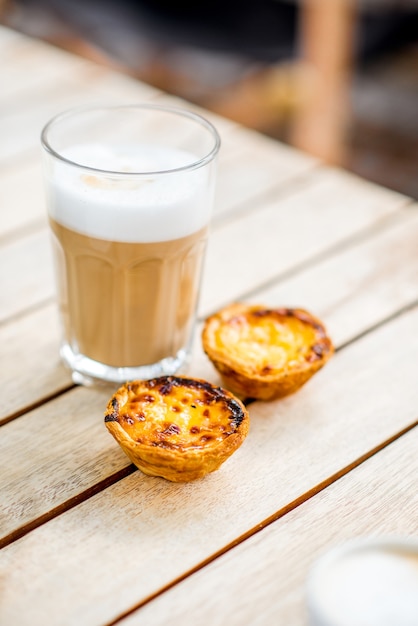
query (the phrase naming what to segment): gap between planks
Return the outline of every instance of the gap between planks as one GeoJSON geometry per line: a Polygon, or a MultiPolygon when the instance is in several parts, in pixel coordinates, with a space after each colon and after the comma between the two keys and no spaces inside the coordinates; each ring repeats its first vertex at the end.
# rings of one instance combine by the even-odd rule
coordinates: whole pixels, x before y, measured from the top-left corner
{"type": "Polygon", "coordinates": [[[109,487],[138,470],[132,463],[113,474],[100,481],[86,490],[55,507],[46,513],[17,529],[0,539],[0,549],[4,548],[42,525],[64,513],[109,487]]]}
{"type": "MultiPolygon", "coordinates": [[[[418,419],[411,424],[384,441],[297,498],[223,548],[201,563],[159,590],[106,626],[111,626],[146,604],[237,545],[302,504],[374,455],[378,452],[410,431],[418,425],[418,419]]],[[[0,539],[0,550],[21,538],[42,525],[68,511],[138,470],[132,463],[125,467],[111,475],[28,523],[16,529],[7,535],[0,539]]],[[[340,352],[358,340],[373,332],[378,328],[407,313],[418,305],[418,299],[388,317],[362,332],[340,346],[336,347],[336,352],[340,352]]],[[[65,394],[76,386],[72,384],[58,392],[38,402],[31,407],[21,412],[16,418],[49,401],[65,394]]],[[[244,402],[248,407],[254,399],[248,399],[244,402]]]]}
{"type": "MultiPolygon", "coordinates": [[[[0,420],[0,427],[28,413],[53,400],[65,394],[73,389],[77,386],[75,383],[71,383],[59,389],[55,392],[47,395],[19,410],[7,416],[0,420]]],[[[1,540],[0,542],[0,548],[1,546],[1,540]]]]}

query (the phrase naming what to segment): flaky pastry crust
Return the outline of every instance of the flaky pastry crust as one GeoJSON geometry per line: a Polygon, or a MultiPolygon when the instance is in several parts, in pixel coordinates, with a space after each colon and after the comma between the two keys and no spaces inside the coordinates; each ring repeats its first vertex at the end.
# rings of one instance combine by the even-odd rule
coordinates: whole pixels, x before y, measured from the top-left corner
{"type": "Polygon", "coordinates": [[[283,308],[269,309],[264,306],[236,303],[228,306],[208,318],[205,323],[202,334],[202,341],[204,350],[219,372],[226,387],[241,397],[270,400],[286,396],[296,391],[314,375],[328,360],[334,352],[333,345],[322,322],[304,309],[283,308]]]}
{"type": "Polygon", "coordinates": [[[240,446],[248,433],[249,417],[245,405],[230,392],[201,379],[169,376],[145,381],[135,381],[123,384],[109,401],[105,414],[105,425],[130,459],[145,474],[162,477],[174,482],[192,481],[218,469],[223,462],[240,446]]]}

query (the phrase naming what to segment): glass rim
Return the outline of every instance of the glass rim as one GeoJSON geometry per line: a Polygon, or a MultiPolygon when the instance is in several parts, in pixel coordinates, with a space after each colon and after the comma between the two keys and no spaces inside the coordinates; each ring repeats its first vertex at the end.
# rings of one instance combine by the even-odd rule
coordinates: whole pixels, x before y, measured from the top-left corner
{"type": "Polygon", "coordinates": [[[74,107],[61,112],[52,117],[45,125],[41,132],[41,144],[45,151],[57,159],[67,164],[85,171],[87,170],[105,175],[110,175],[124,178],[128,177],[173,174],[198,169],[213,160],[219,151],[221,143],[220,135],[214,125],[201,115],[192,111],[178,107],[155,104],[144,103],[134,104],[104,105],[97,105],[74,107]],[[52,147],[48,138],[48,134],[52,127],[63,120],[79,114],[97,111],[115,111],[119,109],[133,109],[153,111],[159,111],[175,115],[192,120],[208,130],[212,136],[214,142],[211,150],[201,158],[197,159],[191,163],[179,167],[160,170],[138,171],[125,172],[116,170],[111,170],[84,165],[65,157],[52,147]]]}

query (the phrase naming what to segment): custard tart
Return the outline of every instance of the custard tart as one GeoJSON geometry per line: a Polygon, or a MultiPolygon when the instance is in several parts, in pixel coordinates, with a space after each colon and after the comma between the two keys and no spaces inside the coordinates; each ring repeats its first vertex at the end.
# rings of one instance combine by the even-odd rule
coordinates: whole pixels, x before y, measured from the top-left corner
{"type": "Polygon", "coordinates": [[[322,322],[304,309],[286,308],[271,309],[261,305],[251,305],[236,303],[228,306],[207,319],[202,332],[202,341],[204,350],[220,374],[225,386],[240,397],[267,400],[279,398],[295,392],[305,383],[324,365],[334,352],[333,345],[322,322]]]}
{"type": "Polygon", "coordinates": [[[243,403],[228,391],[201,379],[170,376],[130,382],[123,384],[109,401],[105,414],[105,425],[133,463],[145,474],[162,477],[173,482],[192,481],[218,469],[223,462],[240,446],[248,433],[249,423],[248,413],[243,403]]]}

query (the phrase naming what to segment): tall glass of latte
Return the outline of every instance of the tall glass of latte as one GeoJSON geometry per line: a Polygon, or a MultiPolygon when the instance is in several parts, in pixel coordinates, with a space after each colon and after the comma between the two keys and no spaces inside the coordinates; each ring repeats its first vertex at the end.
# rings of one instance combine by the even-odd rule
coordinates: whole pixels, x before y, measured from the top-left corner
{"type": "Polygon", "coordinates": [[[47,203],[55,258],[58,300],[63,329],[62,358],[72,371],[75,382],[87,384],[97,380],[119,383],[127,380],[173,374],[183,368],[189,357],[198,300],[204,254],[213,202],[216,160],[220,144],[218,133],[208,121],[191,112],[154,105],[134,105],[72,110],[59,115],[48,123],[42,133],[47,203]]]}

